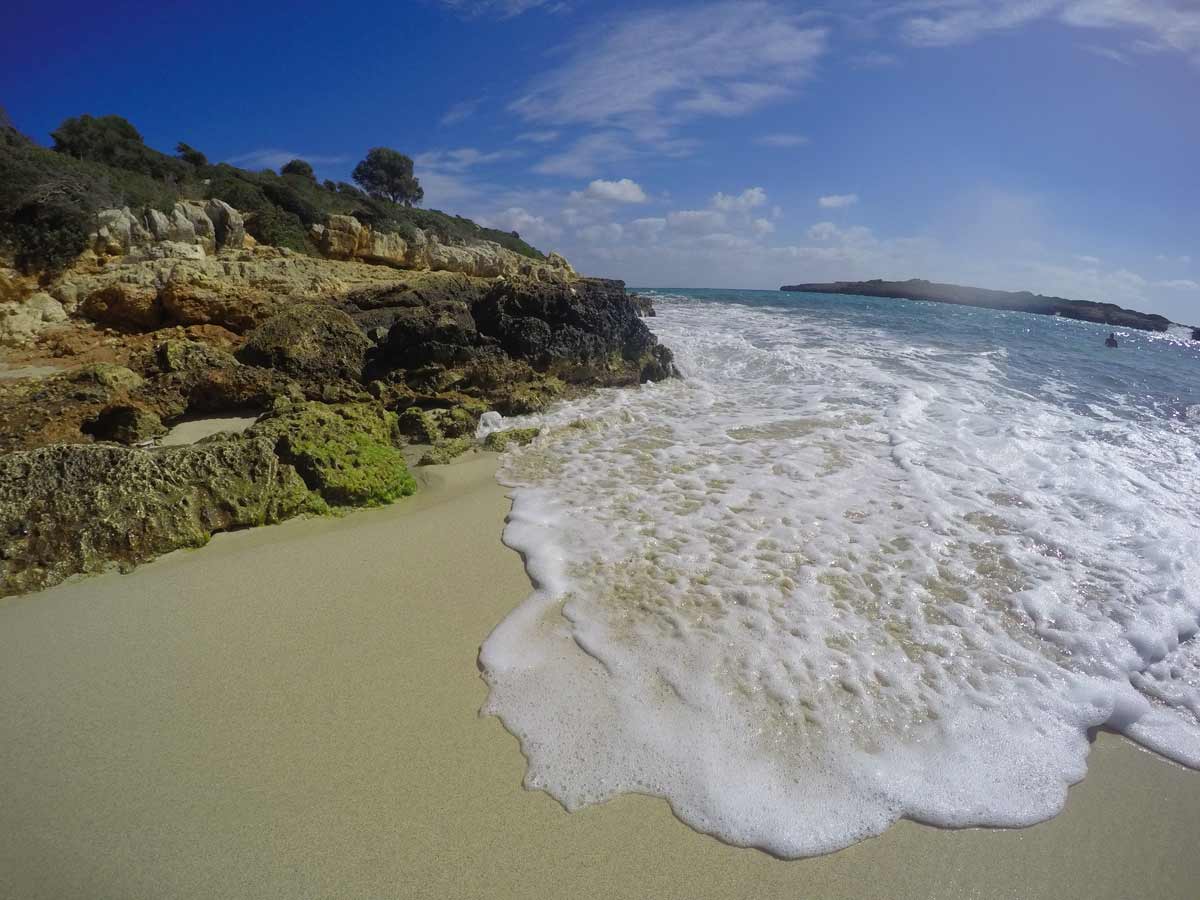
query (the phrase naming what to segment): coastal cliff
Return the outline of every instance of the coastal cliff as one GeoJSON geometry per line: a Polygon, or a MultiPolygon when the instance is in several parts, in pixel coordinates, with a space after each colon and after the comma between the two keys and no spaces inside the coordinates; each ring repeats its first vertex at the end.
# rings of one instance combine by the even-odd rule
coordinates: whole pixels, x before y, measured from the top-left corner
{"type": "Polygon", "coordinates": [[[936,302],[1056,316],[1105,325],[1160,332],[1166,331],[1172,323],[1163,316],[1126,309],[1114,304],[1043,296],[1027,292],[1009,292],[914,279],[898,282],[877,280],[868,281],[796,284],[782,286],[780,290],[786,292],[843,294],[936,302]]]}
{"type": "MultiPolygon", "coordinates": [[[[92,209],[93,194],[70,200],[59,218],[44,216],[45,177],[28,201],[11,200],[0,216],[6,222],[0,267],[0,596],[35,589],[115,564],[125,569],[176,548],[199,546],[216,532],[281,521],[299,514],[389,503],[416,490],[409,464],[443,463],[472,448],[482,414],[519,415],[598,386],[628,386],[675,376],[671,352],[645,327],[646,303],[627,293],[621,281],[581,277],[561,255],[540,253],[512,235],[495,234],[464,219],[353,197],[357,211],[331,211],[308,223],[297,245],[294,232],[266,229],[271,208],[242,209],[220,198],[177,197],[159,207],[127,203],[92,209]],[[199,417],[239,417],[250,426],[180,446],[160,444],[175,424],[199,417]]],[[[22,158],[58,167],[54,154],[20,144],[17,158],[0,152],[0,173],[24,179],[22,158]]],[[[295,188],[336,207],[350,193],[304,184],[295,188]]],[[[245,173],[270,188],[280,187],[265,174],[245,173]]]]}

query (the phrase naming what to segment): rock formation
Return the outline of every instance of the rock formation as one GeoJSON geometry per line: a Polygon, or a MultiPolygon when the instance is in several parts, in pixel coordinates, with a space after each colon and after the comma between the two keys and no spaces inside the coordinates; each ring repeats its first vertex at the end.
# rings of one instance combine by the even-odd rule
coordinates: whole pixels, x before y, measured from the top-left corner
{"type": "Polygon", "coordinates": [[[376,231],[350,216],[332,216],[311,235],[324,259],[252,242],[237,211],[219,201],[180,201],[170,210],[104,210],[84,256],[62,275],[45,283],[0,267],[0,343],[21,346],[19,363],[40,365],[85,360],[53,375],[0,380],[0,595],[34,589],[114,563],[127,567],[174,548],[200,545],[214,532],[281,520],[300,513],[389,502],[416,489],[400,450],[406,442],[427,444],[422,463],[442,464],[475,445],[477,422],[490,409],[508,415],[537,411],[554,400],[597,386],[633,385],[674,375],[672,357],[644,325],[648,307],[626,293],[622,282],[581,277],[555,253],[540,261],[484,240],[447,244],[415,228],[402,234],[376,231]],[[154,447],[155,440],[183,416],[248,413],[260,416],[244,434],[219,436],[189,447],[154,447]]]}

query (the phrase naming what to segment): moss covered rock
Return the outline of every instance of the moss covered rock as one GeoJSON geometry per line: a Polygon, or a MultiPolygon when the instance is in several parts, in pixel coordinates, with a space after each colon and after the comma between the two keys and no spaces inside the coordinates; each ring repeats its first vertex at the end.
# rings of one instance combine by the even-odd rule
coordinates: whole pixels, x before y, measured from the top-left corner
{"type": "Polygon", "coordinates": [[[51,586],[74,574],[96,572],[115,562],[125,569],[174,549],[203,545],[216,532],[279,521],[314,508],[313,497],[295,469],[280,462],[269,439],[260,437],[145,451],[112,445],[62,445],[0,455],[0,596],[51,586]]]}
{"type": "Polygon", "coordinates": [[[473,437],[464,436],[444,441],[424,453],[418,462],[419,466],[436,465],[444,465],[449,463],[459,456],[476,446],[477,442],[473,437]]]}
{"type": "Polygon", "coordinates": [[[318,403],[284,404],[252,426],[246,434],[271,438],[278,457],[296,469],[308,487],[329,504],[353,506],[380,505],[414,493],[417,487],[398,448],[401,442],[395,415],[370,402],[331,406],[318,403]]]}
{"type": "Polygon", "coordinates": [[[484,441],[484,448],[497,452],[502,452],[510,446],[515,445],[524,445],[528,444],[541,433],[541,429],[537,427],[529,427],[525,428],[515,428],[489,433],[484,441]]]}
{"type": "Polygon", "coordinates": [[[347,314],[330,306],[318,303],[300,303],[288,307],[250,332],[246,343],[238,352],[237,357],[242,363],[276,369],[304,383],[325,385],[341,381],[359,382],[362,378],[366,355],[371,344],[347,314]]]}

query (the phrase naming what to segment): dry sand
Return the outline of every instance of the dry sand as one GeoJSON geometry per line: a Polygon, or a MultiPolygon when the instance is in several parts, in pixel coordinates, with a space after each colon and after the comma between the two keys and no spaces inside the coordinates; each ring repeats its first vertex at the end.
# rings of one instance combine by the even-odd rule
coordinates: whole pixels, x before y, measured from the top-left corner
{"type": "Polygon", "coordinates": [[[106,574],[0,604],[0,897],[24,900],[219,898],[597,897],[710,898],[914,897],[1194,898],[1200,894],[1200,776],[1104,735],[1093,749],[1089,779],[1072,790],[1067,812],[1050,822],[1024,831],[941,831],[904,821],[876,839],[824,858],[785,862],[752,850],[730,848],[679,824],[662,801],[631,796],[568,816],[548,795],[522,790],[523,760],[514,739],[494,720],[476,715],[486,693],[474,657],[487,632],[529,589],[519,559],[498,541],[506,505],[489,457],[433,471],[424,494],[391,508],[222,536],[202,550],[173,554],[125,576],[106,574]]]}

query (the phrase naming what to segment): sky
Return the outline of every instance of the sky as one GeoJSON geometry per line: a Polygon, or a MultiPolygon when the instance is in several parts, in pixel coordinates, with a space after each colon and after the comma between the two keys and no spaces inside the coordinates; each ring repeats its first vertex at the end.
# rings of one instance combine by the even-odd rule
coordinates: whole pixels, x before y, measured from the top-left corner
{"type": "Polygon", "coordinates": [[[430,206],[518,233],[540,249],[561,251],[579,270],[640,286],[774,288],[793,281],[919,277],[1121,303],[1200,325],[1200,0],[842,0],[828,4],[759,0],[739,2],[624,4],[584,0],[442,0],[272,3],[174,2],[38,3],[8,0],[0,43],[0,102],[20,129],[41,142],[69,115],[118,113],[134,123],[150,145],[169,152],[183,140],[215,159],[260,169],[304,157],[322,178],[345,180],[370,146],[390,146],[412,155],[430,206]]]}

